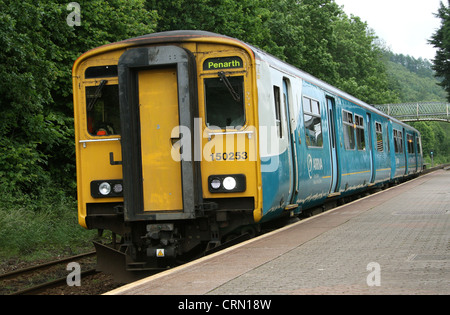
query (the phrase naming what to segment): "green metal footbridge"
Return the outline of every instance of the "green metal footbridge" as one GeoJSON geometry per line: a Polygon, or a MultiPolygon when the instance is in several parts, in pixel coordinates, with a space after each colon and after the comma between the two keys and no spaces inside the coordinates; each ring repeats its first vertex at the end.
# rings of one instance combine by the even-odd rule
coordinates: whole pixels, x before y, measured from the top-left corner
{"type": "Polygon", "coordinates": [[[395,104],[373,105],[377,109],[397,119],[405,122],[424,121],[439,121],[450,122],[450,112],[449,103],[435,102],[427,102],[425,103],[411,103],[395,104]]]}

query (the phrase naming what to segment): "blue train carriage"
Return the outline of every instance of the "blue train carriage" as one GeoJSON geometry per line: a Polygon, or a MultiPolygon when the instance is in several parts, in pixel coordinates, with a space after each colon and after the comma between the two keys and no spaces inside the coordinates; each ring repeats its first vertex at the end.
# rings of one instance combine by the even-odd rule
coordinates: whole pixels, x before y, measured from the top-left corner
{"type": "Polygon", "coordinates": [[[390,136],[389,142],[392,143],[391,152],[391,163],[393,167],[391,179],[398,182],[404,178],[420,173],[423,168],[423,160],[420,133],[412,127],[398,121],[392,120],[389,128],[390,136]]]}
{"type": "Polygon", "coordinates": [[[422,163],[419,132],[407,125],[391,118],[357,99],[310,75],[236,39],[202,31],[177,31],[152,34],[107,45],[91,50],[78,58],[73,68],[75,134],[77,159],[78,215],[80,225],[89,229],[112,230],[113,244],[96,244],[105,269],[113,262],[125,262],[123,268],[132,272],[170,265],[179,258],[210,249],[245,232],[257,232],[259,224],[288,213],[296,215],[307,209],[322,205],[328,199],[342,197],[367,188],[400,179],[420,171],[422,163]],[[115,234],[122,237],[116,242],[115,234]]]}
{"type": "Polygon", "coordinates": [[[256,60],[260,133],[260,145],[263,199],[263,220],[268,220],[287,210],[297,214],[303,210],[323,204],[329,198],[346,196],[375,185],[381,186],[421,171],[422,159],[420,136],[417,130],[384,114],[373,107],[253,47],[256,60]]]}

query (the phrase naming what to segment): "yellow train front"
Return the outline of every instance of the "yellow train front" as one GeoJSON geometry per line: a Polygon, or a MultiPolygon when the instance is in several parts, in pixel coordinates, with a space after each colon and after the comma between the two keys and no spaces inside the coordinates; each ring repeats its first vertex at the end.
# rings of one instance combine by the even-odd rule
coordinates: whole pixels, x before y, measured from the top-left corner
{"type": "Polygon", "coordinates": [[[262,216],[261,179],[256,128],[258,124],[255,61],[253,53],[245,44],[227,37],[205,32],[179,31],[153,34],[99,47],[84,54],[74,63],[73,72],[79,222],[84,228],[113,231],[113,241],[111,245],[96,244],[101,269],[109,269],[112,261],[119,261],[128,272],[170,266],[175,260],[207,250],[245,233],[254,233],[258,222],[262,216]]]}

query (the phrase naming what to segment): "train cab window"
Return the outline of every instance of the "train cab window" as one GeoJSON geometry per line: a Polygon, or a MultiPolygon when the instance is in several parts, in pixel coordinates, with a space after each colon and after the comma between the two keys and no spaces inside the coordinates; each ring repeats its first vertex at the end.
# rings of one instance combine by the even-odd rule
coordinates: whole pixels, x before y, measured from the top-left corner
{"type": "Polygon", "coordinates": [[[85,78],[87,79],[98,78],[117,77],[118,75],[118,66],[116,65],[107,65],[105,66],[96,66],[87,68],[85,72],[85,78]]]}
{"type": "Polygon", "coordinates": [[[402,132],[398,130],[394,129],[393,131],[394,137],[394,141],[395,153],[403,153],[403,143],[402,132]]]}
{"type": "Polygon", "coordinates": [[[354,134],[355,127],[352,113],[345,111],[343,111],[343,121],[344,137],[345,149],[352,150],[356,149],[355,148],[355,132],[354,134]]]}
{"type": "Polygon", "coordinates": [[[376,126],[376,132],[377,146],[377,150],[378,152],[382,152],[384,151],[383,138],[382,126],[381,123],[376,122],[375,124],[376,126]]]}
{"type": "Polygon", "coordinates": [[[86,87],[87,128],[90,135],[99,136],[120,135],[120,119],[119,98],[118,85],[107,85],[107,80],[102,80],[98,86],[90,86],[86,87]]]}
{"type": "Polygon", "coordinates": [[[321,120],[320,111],[320,104],[318,101],[311,99],[307,97],[303,97],[303,103],[304,121],[306,138],[306,142],[309,147],[323,147],[323,140],[321,120]]]}
{"type": "Polygon", "coordinates": [[[366,146],[365,139],[364,125],[364,121],[363,117],[355,114],[356,135],[357,146],[358,150],[365,150],[366,146]]]}
{"type": "Polygon", "coordinates": [[[206,122],[207,126],[215,127],[219,127],[223,129],[227,127],[233,127],[239,130],[245,123],[244,92],[244,76],[228,77],[222,72],[219,73],[219,78],[209,78],[204,80],[205,90],[206,118],[206,122]]]}

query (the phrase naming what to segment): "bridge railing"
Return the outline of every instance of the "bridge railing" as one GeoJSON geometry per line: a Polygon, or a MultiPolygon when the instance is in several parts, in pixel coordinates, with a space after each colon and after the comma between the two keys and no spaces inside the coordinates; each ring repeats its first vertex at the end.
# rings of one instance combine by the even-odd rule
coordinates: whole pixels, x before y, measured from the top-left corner
{"type": "Polygon", "coordinates": [[[450,122],[450,112],[449,103],[435,102],[429,102],[425,103],[414,103],[392,104],[374,105],[374,107],[387,114],[393,117],[405,122],[420,121],[443,121],[450,122]]]}

